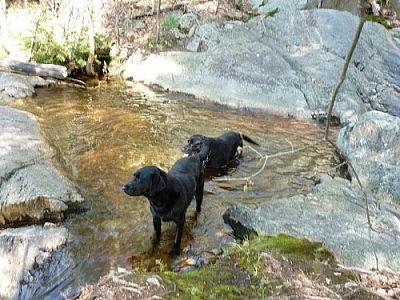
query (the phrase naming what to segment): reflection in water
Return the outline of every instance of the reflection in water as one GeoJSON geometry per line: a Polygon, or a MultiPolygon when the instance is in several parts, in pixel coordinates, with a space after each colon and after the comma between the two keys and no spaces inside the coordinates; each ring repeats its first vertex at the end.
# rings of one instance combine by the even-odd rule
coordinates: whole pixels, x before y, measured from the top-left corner
{"type": "MultiPolygon", "coordinates": [[[[217,136],[228,130],[241,131],[260,143],[260,147],[252,146],[261,155],[273,154],[301,147],[322,137],[323,129],[320,125],[266,115],[260,112],[234,109],[225,106],[194,100],[189,97],[157,94],[142,91],[137,87],[109,86],[91,90],[68,88],[55,88],[39,90],[37,97],[23,104],[24,108],[38,116],[45,136],[56,150],[56,159],[65,174],[75,182],[84,196],[91,204],[90,212],[72,217],[66,222],[72,237],[71,250],[81,263],[76,273],[78,284],[96,280],[114,267],[151,267],[159,257],[166,263],[172,262],[166,255],[170,249],[175,229],[173,224],[163,224],[163,236],[160,247],[153,252],[151,246],[153,228],[147,199],[143,197],[129,197],[122,192],[121,186],[130,180],[135,170],[146,165],[154,164],[167,171],[182,154],[180,150],[190,135],[198,133],[210,136],[217,136]]],[[[315,175],[319,172],[325,172],[337,163],[333,150],[324,143],[305,151],[269,159],[263,172],[251,180],[252,184],[245,193],[243,181],[214,181],[209,178],[206,183],[202,212],[198,219],[194,220],[195,205],[189,206],[182,247],[190,246],[195,253],[220,248],[229,238],[221,216],[229,205],[241,203],[252,205],[272,199],[310,192],[314,184],[315,175]]],[[[239,167],[230,174],[230,178],[246,177],[258,171],[263,163],[258,154],[249,147],[245,147],[243,161],[239,167]]]]}

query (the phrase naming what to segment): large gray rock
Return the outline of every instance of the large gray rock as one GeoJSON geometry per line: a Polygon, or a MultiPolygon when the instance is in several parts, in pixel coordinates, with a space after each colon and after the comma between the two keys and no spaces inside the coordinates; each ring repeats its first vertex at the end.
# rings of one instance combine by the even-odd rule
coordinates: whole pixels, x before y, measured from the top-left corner
{"type": "Polygon", "coordinates": [[[57,227],[46,223],[44,227],[34,226],[12,229],[7,229],[0,231],[0,299],[5,299],[9,300],[18,299],[43,299],[43,296],[60,286],[63,281],[68,280],[69,275],[71,277],[72,261],[63,250],[63,246],[68,242],[68,231],[63,227],[57,227]]]}
{"type": "Polygon", "coordinates": [[[318,4],[313,2],[318,2],[316,1],[311,1],[312,3],[308,3],[311,2],[308,0],[293,0],[289,1],[271,0],[266,1],[264,0],[252,0],[249,2],[253,5],[253,9],[257,10],[258,13],[265,13],[276,10],[280,11],[287,10],[299,10],[309,8],[318,8],[318,4]]]}
{"type": "MultiPolygon", "coordinates": [[[[360,117],[358,121],[347,126],[341,129],[337,141],[337,145],[345,155],[349,158],[359,177],[363,185],[372,199],[376,202],[394,203],[400,206],[400,118],[376,111],[372,111],[366,113],[360,117]]],[[[354,179],[354,173],[351,174],[354,179]]]]}
{"type": "Polygon", "coordinates": [[[52,151],[42,137],[34,116],[29,113],[6,107],[0,107],[0,224],[0,228],[5,225],[14,223],[41,222],[45,220],[63,220],[67,212],[76,211],[84,209],[85,202],[72,185],[50,162],[52,151]]]}
{"type": "MultiPolygon", "coordinates": [[[[359,20],[357,16],[347,12],[323,9],[297,11],[291,10],[279,11],[271,17],[262,16],[253,18],[247,23],[235,22],[223,24],[213,24],[207,23],[197,28],[192,40],[198,41],[199,47],[191,45],[192,49],[205,48],[206,52],[170,52],[144,57],[139,54],[133,55],[127,63],[125,77],[133,80],[162,86],[171,90],[193,94],[197,97],[234,105],[261,108],[271,113],[282,115],[293,115],[299,117],[310,117],[313,111],[326,111],[334,88],[342,70],[345,58],[352,42],[359,20]]],[[[345,123],[353,122],[361,115],[370,109],[386,111],[393,115],[400,115],[399,105],[396,99],[400,99],[400,65],[399,34],[396,30],[388,31],[382,26],[376,23],[367,22],[364,26],[360,41],[356,49],[345,81],[339,93],[333,113],[345,123]]]]}
{"type": "Polygon", "coordinates": [[[47,81],[38,76],[26,76],[12,73],[0,72],[0,100],[18,100],[27,97],[33,96],[35,93],[34,87],[41,87],[49,85],[47,81]]]}
{"type": "Polygon", "coordinates": [[[399,215],[394,214],[389,210],[370,210],[371,223],[375,230],[369,230],[365,206],[360,188],[344,179],[338,178],[333,179],[326,175],[322,175],[320,184],[316,186],[312,194],[305,196],[296,196],[289,198],[267,201],[254,207],[235,206],[228,209],[224,215],[225,222],[231,225],[235,232],[242,235],[251,232],[263,235],[276,235],[284,233],[300,238],[306,238],[312,241],[320,242],[335,255],[339,263],[349,266],[368,269],[387,267],[400,272],[400,257],[399,253],[400,243],[398,236],[400,232],[400,224],[399,215]]]}
{"type": "Polygon", "coordinates": [[[286,1],[276,0],[249,0],[255,10],[259,13],[267,13],[276,10],[280,11],[291,10],[300,10],[321,8],[338,10],[347,11],[352,13],[357,16],[359,12],[359,1],[337,0],[290,0],[286,1]]]}

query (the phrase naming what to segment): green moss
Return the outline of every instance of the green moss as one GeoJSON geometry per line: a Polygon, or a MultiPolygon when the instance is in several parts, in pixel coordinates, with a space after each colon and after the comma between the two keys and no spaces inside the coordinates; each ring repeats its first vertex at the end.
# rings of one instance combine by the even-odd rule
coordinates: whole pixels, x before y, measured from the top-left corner
{"type": "Polygon", "coordinates": [[[334,257],[330,252],[323,248],[322,243],[314,243],[309,241],[305,239],[297,239],[287,235],[281,234],[276,237],[267,238],[266,245],[264,245],[268,248],[273,248],[281,254],[285,254],[305,259],[325,259],[330,261],[334,261],[334,257]]]}
{"type": "MultiPolygon", "coordinates": [[[[268,252],[271,256],[291,262],[294,267],[302,269],[306,273],[316,273],[325,272],[325,267],[332,269],[331,263],[335,262],[334,258],[328,251],[323,248],[321,243],[313,243],[303,239],[297,239],[283,234],[276,237],[263,237],[257,236],[224,251],[224,255],[215,264],[206,266],[194,272],[186,273],[163,272],[162,276],[166,285],[172,290],[172,285],[174,292],[164,296],[170,299],[241,299],[245,298],[254,299],[262,299],[272,294],[279,285],[281,292],[285,293],[282,280],[278,278],[272,278],[262,270],[261,257],[262,253],[268,252]],[[325,263],[317,263],[320,261],[329,262],[325,263]]],[[[288,290],[287,294],[294,293],[288,290]]]]}
{"type": "Polygon", "coordinates": [[[327,277],[331,279],[333,284],[341,284],[351,280],[355,280],[355,276],[351,273],[336,276],[335,271],[337,262],[333,255],[328,250],[323,247],[322,243],[312,242],[305,239],[299,239],[283,234],[274,237],[262,236],[255,237],[245,242],[241,245],[237,246],[240,258],[239,258],[241,266],[256,275],[260,272],[260,256],[262,252],[267,253],[276,259],[280,259],[289,262],[294,267],[300,269],[307,275],[314,276],[319,273],[321,277],[327,277]]]}
{"type": "Polygon", "coordinates": [[[321,243],[314,243],[304,239],[299,239],[283,234],[274,237],[260,236],[247,241],[242,245],[237,246],[241,257],[240,261],[244,267],[250,271],[257,272],[259,260],[261,252],[266,252],[271,255],[290,261],[293,265],[302,269],[306,272],[311,272],[320,271],[322,270],[314,270],[320,266],[315,262],[324,262],[325,265],[335,263],[335,259],[333,255],[323,247],[321,243]]]}
{"type": "Polygon", "coordinates": [[[244,243],[242,249],[246,248],[251,252],[259,252],[264,251],[268,249],[274,253],[283,255],[287,255],[293,258],[310,259],[310,260],[319,259],[324,259],[334,261],[334,258],[332,254],[322,246],[322,243],[317,243],[311,242],[305,239],[298,239],[285,234],[281,234],[275,237],[261,236],[255,237],[244,243]]]}
{"type": "Polygon", "coordinates": [[[321,243],[314,243],[304,239],[298,239],[282,234],[275,237],[255,236],[240,244],[224,250],[224,252],[215,264],[208,265],[190,273],[178,273],[166,271],[160,273],[168,292],[162,295],[165,299],[262,299],[278,294],[282,296],[297,293],[289,286],[285,285],[287,279],[284,273],[279,274],[282,270],[277,273],[269,271],[270,267],[268,264],[273,260],[289,272],[305,274],[312,280],[321,284],[326,284],[325,279],[329,278],[332,284],[342,284],[354,279],[354,275],[341,273],[339,277],[336,272],[336,261],[332,254],[324,248],[321,243]],[[265,260],[265,254],[270,257],[271,261],[265,260]]]}
{"type": "Polygon", "coordinates": [[[235,286],[230,284],[231,280],[234,275],[230,270],[212,265],[211,265],[197,271],[188,273],[163,272],[163,280],[169,285],[176,285],[175,292],[165,296],[168,299],[175,299],[178,297],[181,299],[241,299],[242,292],[235,286]]]}
{"type": "Polygon", "coordinates": [[[379,16],[369,15],[368,16],[367,14],[366,19],[369,21],[378,23],[382,25],[387,29],[392,29],[392,28],[386,20],[379,16]]]}

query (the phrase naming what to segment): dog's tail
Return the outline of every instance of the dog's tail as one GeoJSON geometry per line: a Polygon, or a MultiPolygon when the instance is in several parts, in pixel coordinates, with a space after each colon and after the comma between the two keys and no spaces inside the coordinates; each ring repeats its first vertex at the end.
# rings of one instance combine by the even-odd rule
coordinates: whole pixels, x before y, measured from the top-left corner
{"type": "Polygon", "coordinates": [[[258,143],[249,137],[245,135],[240,132],[240,134],[239,132],[241,138],[246,141],[252,144],[259,146],[259,143],[258,143]]]}

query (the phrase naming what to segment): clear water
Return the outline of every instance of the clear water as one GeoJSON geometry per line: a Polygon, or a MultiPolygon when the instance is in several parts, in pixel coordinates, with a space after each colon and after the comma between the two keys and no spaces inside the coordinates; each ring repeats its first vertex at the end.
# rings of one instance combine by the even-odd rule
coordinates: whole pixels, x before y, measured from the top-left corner
{"type": "Polygon", "coordinates": [[[152,92],[140,86],[128,86],[115,83],[93,89],[84,89],[72,87],[55,87],[38,90],[37,97],[25,101],[18,107],[30,111],[38,117],[44,135],[55,150],[55,162],[61,171],[73,181],[90,204],[90,210],[82,214],[70,216],[65,223],[71,234],[70,252],[76,260],[75,277],[71,285],[93,282],[113,268],[151,268],[159,258],[168,265],[172,261],[167,255],[171,246],[175,230],[174,224],[163,224],[163,236],[160,247],[152,249],[153,226],[147,199],[143,197],[129,197],[122,192],[121,187],[130,180],[135,170],[146,165],[156,165],[167,171],[182,154],[180,150],[190,135],[199,133],[210,136],[217,136],[229,130],[241,132],[259,142],[261,146],[245,147],[243,160],[239,167],[225,178],[217,180],[207,177],[201,216],[194,220],[195,205],[189,207],[181,248],[190,247],[192,254],[220,248],[231,239],[228,228],[224,224],[222,215],[229,206],[236,204],[254,205],[272,199],[310,193],[319,172],[333,172],[331,168],[338,164],[334,149],[325,143],[297,153],[268,159],[265,169],[252,179],[252,183],[245,192],[245,181],[236,179],[249,176],[259,171],[264,162],[260,156],[270,155],[299,148],[316,141],[323,136],[324,127],[318,124],[267,115],[260,111],[237,109],[212,103],[199,101],[189,96],[158,93],[152,92]]]}

